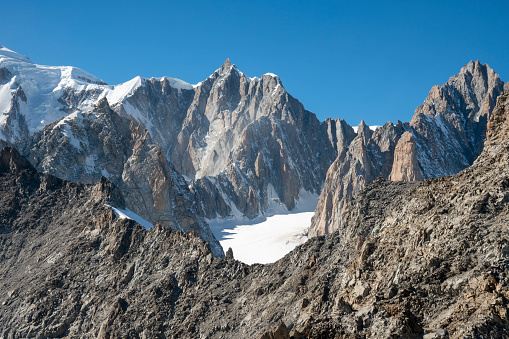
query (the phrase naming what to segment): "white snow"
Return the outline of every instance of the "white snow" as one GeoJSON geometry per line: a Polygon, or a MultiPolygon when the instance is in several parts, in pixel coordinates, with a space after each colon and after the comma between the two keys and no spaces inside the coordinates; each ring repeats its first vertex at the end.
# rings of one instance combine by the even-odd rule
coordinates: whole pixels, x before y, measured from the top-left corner
{"type": "Polygon", "coordinates": [[[160,81],[167,80],[172,88],[178,89],[179,91],[182,90],[191,90],[193,89],[195,85],[190,84],[182,80],[175,78],[167,77],[164,77],[160,78],[154,78],[160,81]]]}
{"type": "Polygon", "coordinates": [[[119,218],[123,219],[127,218],[135,221],[139,224],[147,229],[147,230],[153,227],[153,224],[128,209],[121,209],[106,205],[106,206],[110,207],[119,218]]]}
{"type": "Polygon", "coordinates": [[[123,106],[126,113],[132,117],[139,123],[144,125],[144,126],[152,135],[154,126],[151,121],[149,117],[147,117],[146,112],[142,112],[127,101],[123,101],[123,106]]]}
{"type": "Polygon", "coordinates": [[[78,68],[62,66],[57,67],[40,65],[35,64],[26,57],[12,51],[4,47],[0,47],[0,68],[5,68],[9,70],[13,77],[11,83],[4,85],[0,91],[0,104],[3,113],[5,107],[9,105],[12,99],[11,90],[21,87],[28,100],[27,104],[22,107],[21,112],[25,117],[30,132],[41,129],[44,125],[55,121],[66,115],[66,112],[62,110],[63,106],[58,100],[63,95],[64,89],[71,88],[78,92],[82,90],[91,90],[99,88],[102,81],[94,76],[78,68]]]}
{"type": "Polygon", "coordinates": [[[112,90],[107,92],[106,97],[110,105],[113,105],[119,102],[126,97],[132,95],[136,89],[142,85],[143,79],[139,76],[138,76],[124,83],[114,86],[112,90]]]}
{"type": "Polygon", "coordinates": [[[217,219],[209,221],[210,228],[215,236],[220,242],[225,251],[231,246],[235,259],[236,259],[248,264],[261,263],[269,263],[274,262],[281,258],[300,244],[304,243],[307,239],[307,231],[310,225],[314,212],[303,212],[305,213],[282,214],[278,214],[265,218],[263,221],[259,219],[252,220],[242,219],[223,220],[217,219]]]}
{"type": "Polygon", "coordinates": [[[69,125],[67,124],[63,124],[62,127],[62,132],[66,137],[69,141],[70,144],[80,151],[82,151],[82,148],[79,139],[76,138],[71,130],[69,125]]]}
{"type": "MultiPolygon", "coordinates": [[[[377,128],[382,127],[379,125],[371,125],[373,126],[368,126],[372,131],[376,131],[377,128]]],[[[358,131],[358,126],[352,126],[353,129],[356,134],[358,131]]]]}
{"type": "Polygon", "coordinates": [[[31,62],[29,58],[13,51],[1,45],[0,46],[0,57],[3,56],[8,57],[15,60],[19,60],[25,62],[31,62]]]}
{"type": "MultiPolygon", "coordinates": [[[[442,115],[443,114],[438,114],[437,116],[436,114],[434,121],[435,119],[436,124],[442,131],[447,137],[449,137],[449,133],[447,129],[444,124],[443,119],[444,119],[442,115]]],[[[432,120],[429,116],[428,119],[428,120],[432,120]]]]}
{"type": "Polygon", "coordinates": [[[269,185],[268,190],[270,200],[270,206],[265,216],[259,217],[251,220],[244,217],[233,217],[229,219],[221,219],[207,220],[214,235],[220,242],[225,252],[230,246],[233,250],[234,258],[248,264],[261,263],[273,263],[307,240],[307,234],[318,200],[317,195],[301,190],[297,205],[292,211],[288,212],[285,206],[279,203],[279,199],[273,187],[269,185]]]}
{"type": "Polygon", "coordinates": [[[0,86],[0,114],[3,113],[8,112],[11,108],[12,102],[11,104],[12,92],[14,88],[15,90],[15,77],[13,77],[10,82],[0,86]]]}

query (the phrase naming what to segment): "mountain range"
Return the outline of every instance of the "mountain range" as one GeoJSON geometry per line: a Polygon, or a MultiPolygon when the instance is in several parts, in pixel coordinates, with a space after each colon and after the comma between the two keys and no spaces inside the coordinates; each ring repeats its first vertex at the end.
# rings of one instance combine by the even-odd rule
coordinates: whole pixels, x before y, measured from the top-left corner
{"type": "MultiPolygon", "coordinates": [[[[191,232],[186,233],[156,224],[148,230],[119,212],[128,210],[121,189],[103,176],[93,184],[75,183],[38,171],[14,147],[6,146],[0,152],[0,313],[0,335],[5,338],[35,337],[158,338],[329,338],[501,338],[509,336],[509,203],[509,91],[498,96],[495,108],[490,113],[483,150],[471,166],[454,175],[416,182],[392,181],[381,178],[366,186],[344,204],[341,223],[333,234],[314,237],[273,264],[249,266],[233,259],[231,253],[225,258],[218,258],[209,244],[191,232]]],[[[93,115],[111,114],[104,99],[93,115]]],[[[412,138],[401,136],[400,140],[412,144],[412,138]]],[[[367,136],[360,127],[359,136],[367,136]]]]}
{"type": "Polygon", "coordinates": [[[123,192],[128,208],[153,223],[160,222],[175,229],[190,230],[203,236],[222,254],[204,220],[220,217],[255,217],[264,214],[273,203],[292,211],[302,196],[316,195],[318,204],[309,232],[310,236],[331,233],[339,227],[345,201],[379,176],[395,180],[415,181],[456,173],[472,164],[482,150],[487,120],[505,84],[489,66],[476,61],[468,63],[444,85],[433,87],[423,105],[419,106],[410,122],[393,124],[389,122],[373,131],[363,122],[355,129],[339,118],[321,121],[287,92],[278,76],[268,73],[251,79],[228,60],[204,81],[194,85],[169,77],[147,79],[138,77],[119,85],[108,85],[95,76],[74,67],[40,66],[21,54],[0,47],[0,138],[13,145],[40,170],[76,182],[93,183],[103,176],[113,181],[123,192]]]}

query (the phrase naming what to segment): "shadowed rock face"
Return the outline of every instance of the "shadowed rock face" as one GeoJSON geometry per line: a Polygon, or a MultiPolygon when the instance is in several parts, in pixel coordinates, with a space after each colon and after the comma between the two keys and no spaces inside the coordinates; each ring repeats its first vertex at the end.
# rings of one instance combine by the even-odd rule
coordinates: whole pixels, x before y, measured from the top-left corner
{"type": "Polygon", "coordinates": [[[484,151],[472,166],[456,175],[417,183],[388,181],[381,178],[369,185],[345,205],[341,226],[334,234],[311,239],[274,264],[248,266],[231,259],[213,259],[208,246],[199,238],[160,227],[147,231],[131,221],[118,219],[104,203],[113,199],[106,182],[93,186],[74,184],[36,172],[33,168],[23,169],[22,161],[2,161],[8,157],[0,154],[1,197],[0,220],[4,220],[0,235],[1,281],[0,328],[4,337],[49,336],[126,337],[293,338],[356,337],[379,338],[452,337],[507,337],[509,333],[508,301],[509,237],[509,93],[501,95],[490,119],[484,151]]]}
{"type": "Polygon", "coordinates": [[[161,148],[153,143],[148,132],[133,120],[120,116],[111,110],[106,100],[102,99],[91,113],[75,113],[48,126],[15,144],[23,154],[27,156],[37,169],[74,182],[93,183],[103,176],[115,183],[124,194],[127,208],[149,221],[178,230],[194,232],[210,243],[214,253],[220,256],[224,255],[220,245],[214,237],[205,221],[197,215],[197,210],[193,195],[189,190],[184,180],[167,160],[161,148]]]}
{"type": "Polygon", "coordinates": [[[472,164],[482,150],[485,134],[487,120],[493,109],[497,96],[502,92],[504,84],[491,68],[476,61],[466,65],[444,85],[433,87],[423,104],[417,108],[411,121],[407,123],[387,124],[372,133],[363,125],[359,127],[359,134],[338,157],[329,169],[309,233],[310,236],[330,233],[340,227],[341,214],[347,199],[371,182],[380,176],[394,180],[420,181],[424,179],[455,174],[472,164]]]}

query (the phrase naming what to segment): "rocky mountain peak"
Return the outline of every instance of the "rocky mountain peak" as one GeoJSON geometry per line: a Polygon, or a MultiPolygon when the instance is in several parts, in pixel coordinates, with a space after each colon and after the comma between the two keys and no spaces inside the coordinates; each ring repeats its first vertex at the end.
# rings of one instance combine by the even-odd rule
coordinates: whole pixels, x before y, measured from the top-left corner
{"type": "Polygon", "coordinates": [[[361,120],[360,124],[358,126],[358,132],[359,134],[368,133],[369,131],[369,125],[368,127],[364,120],[361,120]]]}
{"type": "Polygon", "coordinates": [[[344,207],[347,200],[367,184],[379,176],[396,181],[416,181],[454,174],[472,165],[483,149],[487,121],[504,86],[498,75],[487,65],[483,65],[479,60],[470,62],[444,84],[433,86],[423,104],[417,108],[411,121],[378,129],[371,133],[362,121],[358,128],[358,137],[348,145],[347,153],[339,156],[329,170],[309,232],[310,236],[332,232],[340,227],[344,207]]]}
{"type": "Polygon", "coordinates": [[[226,60],[220,68],[219,71],[219,73],[223,73],[228,71],[229,70],[233,67],[235,67],[236,66],[231,63],[229,58],[226,59],[226,60]]]}
{"type": "Polygon", "coordinates": [[[0,152],[0,173],[12,172],[16,172],[24,170],[35,171],[33,167],[27,159],[19,154],[19,153],[14,147],[6,146],[0,152]]]}
{"type": "Polygon", "coordinates": [[[373,133],[373,132],[365,122],[363,119],[358,126],[357,132],[359,137],[361,137],[363,140],[365,145],[369,142],[368,140],[370,139],[373,133]]]}
{"type": "Polygon", "coordinates": [[[441,114],[458,113],[461,111],[460,119],[464,120],[463,123],[468,119],[479,121],[480,116],[486,116],[495,107],[495,99],[503,90],[503,83],[498,75],[487,64],[483,65],[478,59],[477,61],[471,61],[461,68],[460,72],[452,77],[443,85],[437,85],[433,87],[422,105],[416,109],[413,121],[415,122],[419,119],[418,115],[423,114],[434,116],[441,114]]]}
{"type": "Polygon", "coordinates": [[[480,74],[483,70],[491,70],[491,69],[488,64],[484,65],[478,60],[474,61],[471,61],[461,68],[460,73],[480,74]]]}

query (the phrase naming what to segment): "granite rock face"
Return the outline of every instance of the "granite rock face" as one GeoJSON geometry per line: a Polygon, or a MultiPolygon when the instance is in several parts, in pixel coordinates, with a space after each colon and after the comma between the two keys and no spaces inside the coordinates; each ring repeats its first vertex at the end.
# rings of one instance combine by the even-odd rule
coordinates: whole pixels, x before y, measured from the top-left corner
{"type": "Polygon", "coordinates": [[[394,158],[391,173],[389,176],[389,180],[396,181],[421,181],[423,180],[417,159],[415,140],[410,132],[406,131],[400,137],[394,151],[394,158]]]}
{"type": "Polygon", "coordinates": [[[343,153],[339,155],[329,170],[309,232],[310,236],[330,233],[340,227],[342,211],[347,199],[374,180],[379,176],[393,180],[419,181],[424,179],[455,174],[472,164],[482,150],[485,136],[486,125],[498,95],[503,91],[504,84],[496,73],[488,66],[476,61],[466,65],[444,85],[433,87],[422,105],[417,108],[411,121],[407,123],[387,124],[372,133],[363,126],[359,126],[359,134],[343,153]]]}
{"type": "Polygon", "coordinates": [[[334,234],[312,238],[274,264],[249,266],[231,259],[214,259],[206,242],[192,235],[157,226],[147,231],[133,221],[118,218],[106,204],[122,204],[120,191],[103,179],[99,184],[91,186],[66,182],[51,176],[39,174],[23,160],[0,152],[1,199],[0,220],[9,220],[8,227],[2,226],[0,237],[1,281],[0,332],[5,338],[68,336],[111,338],[115,337],[302,338],[388,338],[445,337],[500,338],[509,336],[509,169],[509,97],[509,93],[500,96],[489,122],[485,147],[472,166],[455,175],[421,182],[394,182],[379,178],[346,203],[341,226],[334,234]]]}
{"type": "Polygon", "coordinates": [[[153,143],[148,132],[134,120],[120,116],[109,108],[108,101],[104,99],[99,101],[96,107],[88,113],[80,112],[74,113],[46,127],[40,131],[14,144],[31,162],[39,170],[71,181],[91,184],[98,181],[103,176],[115,183],[124,195],[127,208],[152,223],[156,223],[178,230],[194,232],[208,242],[216,255],[224,256],[220,245],[211,232],[206,222],[198,216],[193,194],[189,190],[184,179],[167,160],[161,148],[153,143]]]}
{"type": "Polygon", "coordinates": [[[441,86],[434,86],[423,104],[417,108],[413,117],[409,124],[409,128],[415,138],[417,150],[417,156],[423,177],[427,178],[454,174],[472,164],[482,150],[485,136],[486,125],[497,98],[503,91],[504,84],[496,73],[488,66],[477,61],[469,63],[462,68],[460,73],[450,78],[448,82],[441,86]]]}
{"type": "Polygon", "coordinates": [[[372,132],[363,121],[358,128],[358,135],[340,154],[328,170],[327,175],[317,208],[313,217],[309,232],[309,236],[332,233],[339,225],[343,208],[349,198],[380,176],[386,177],[390,176],[395,155],[395,149],[401,136],[404,132],[404,125],[399,121],[395,126],[390,122],[372,132]]]}
{"type": "Polygon", "coordinates": [[[265,74],[260,78],[249,78],[227,60],[221,67],[204,81],[194,86],[177,90],[164,87],[159,80],[146,80],[128,95],[117,102],[109,102],[121,115],[130,114],[147,127],[156,142],[160,144],[179,172],[189,179],[203,215],[209,218],[221,217],[233,214],[253,217],[266,211],[270,202],[267,192],[274,192],[277,199],[289,209],[294,207],[302,191],[319,194],[327,169],[336,157],[339,148],[349,143],[355,135],[350,126],[338,119],[319,122],[315,115],[305,110],[302,104],[286,92],[279,77],[273,74],[265,74]]]}
{"type": "MultiPolygon", "coordinates": [[[[195,85],[169,77],[147,79],[138,77],[120,85],[110,86],[92,75],[73,67],[57,67],[36,65],[27,58],[0,46],[0,138],[11,142],[17,142],[56,121],[89,112],[104,99],[119,115],[133,120],[148,132],[153,143],[160,146],[160,151],[187,180],[196,201],[196,210],[202,217],[213,218],[231,215],[253,217],[265,213],[272,204],[282,204],[290,211],[304,194],[322,194],[309,235],[323,234],[337,229],[344,200],[379,176],[396,180],[416,180],[454,174],[470,165],[481,152],[487,119],[504,84],[491,68],[476,61],[466,65],[444,85],[434,87],[409,123],[387,124],[373,133],[363,123],[356,132],[343,120],[331,119],[321,122],[297,100],[287,93],[278,76],[268,73],[258,78],[249,78],[228,60],[208,78],[195,85]],[[413,141],[398,143],[404,132],[411,133],[413,141]]],[[[152,221],[157,212],[165,224],[173,217],[163,214],[170,199],[164,198],[165,188],[150,187],[158,196],[155,202],[146,201],[147,206],[156,205],[156,213],[148,212],[152,221]]],[[[108,165],[110,174],[121,177],[124,165],[108,165]]],[[[138,160],[146,164],[154,158],[154,168],[159,168],[161,154],[138,160]]],[[[95,180],[88,175],[80,173],[86,183],[95,180]]]]}

